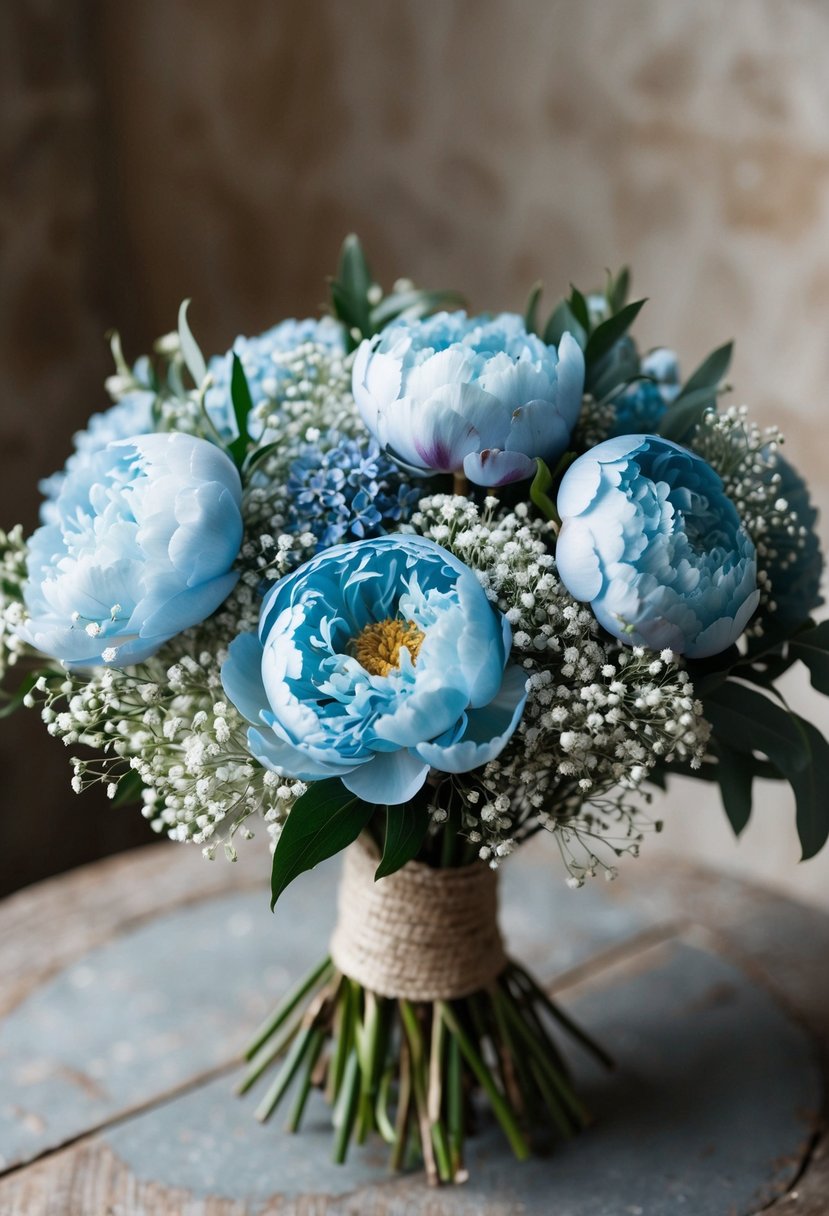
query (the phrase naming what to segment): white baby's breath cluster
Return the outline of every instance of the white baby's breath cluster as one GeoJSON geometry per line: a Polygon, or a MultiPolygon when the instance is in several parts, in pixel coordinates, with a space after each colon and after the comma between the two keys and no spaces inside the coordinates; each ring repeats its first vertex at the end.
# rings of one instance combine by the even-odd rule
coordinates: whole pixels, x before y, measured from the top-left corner
{"type": "Polygon", "coordinates": [[[543,828],[556,834],[571,878],[577,883],[598,870],[613,872],[600,855],[603,844],[614,855],[638,850],[642,830],[649,822],[628,795],[640,788],[657,765],[681,762],[699,768],[710,731],[688,676],[669,650],[658,656],[639,647],[628,649],[602,636],[590,609],[574,601],[559,580],[549,547],[553,526],[531,517],[522,503],[505,513],[495,499],[487,499],[482,510],[463,497],[440,495],[422,499],[412,526],[450,550],[475,570],[490,599],[505,613],[513,631],[513,657],[526,670],[530,693],[521,723],[506,750],[479,773],[456,779],[465,796],[467,825],[481,842],[480,856],[496,862],[530,834],[543,828]]]}
{"type": "Polygon", "coordinates": [[[712,466],[723,480],[724,486],[757,550],[758,564],[758,584],[761,594],[760,611],[746,632],[758,636],[763,632],[763,616],[775,610],[774,591],[769,571],[772,567],[780,574],[797,565],[808,538],[809,531],[781,492],[782,477],[778,469],[780,449],[784,442],[782,432],[775,426],[762,427],[750,420],[747,405],[729,407],[721,412],[707,411],[690,441],[691,448],[712,466]]]}
{"type": "Polygon", "coordinates": [[[24,653],[26,648],[17,631],[25,616],[21,588],[26,575],[26,545],[21,524],[17,525],[7,532],[0,530],[0,681],[4,678],[9,668],[15,665],[20,655],[24,653]]]}
{"type": "Polygon", "coordinates": [[[133,784],[142,786],[143,812],[153,828],[175,840],[199,843],[210,858],[221,846],[229,858],[236,859],[234,839],[253,835],[248,820],[254,815],[264,820],[274,840],[292,804],[306,789],[301,783],[278,778],[251,759],[246,742],[247,723],[223,694],[219,669],[226,653],[218,617],[209,624],[187,632],[142,665],[131,669],[101,668],[92,672],[40,678],[30,698],[42,701],[42,715],[49,731],[70,747],[80,746],[96,753],[95,760],[74,756],[72,785],[77,793],[93,783],[104,783],[111,798],[118,796],[122,781],[131,793],[133,784]]]}

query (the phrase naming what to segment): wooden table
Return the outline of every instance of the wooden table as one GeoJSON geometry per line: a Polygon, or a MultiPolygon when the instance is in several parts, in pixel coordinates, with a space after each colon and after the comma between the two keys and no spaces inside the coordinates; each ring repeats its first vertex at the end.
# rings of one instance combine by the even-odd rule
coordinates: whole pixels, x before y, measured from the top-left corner
{"type": "Polygon", "coordinates": [[[276,1120],[263,1128],[251,1118],[257,1095],[237,1100],[231,1091],[242,1043],[285,985],[324,949],[333,918],[335,867],[298,880],[272,918],[266,895],[267,858],[255,844],[239,864],[204,863],[197,850],[169,845],[122,856],[23,891],[0,907],[0,1216],[342,1216],[664,1216],[735,1216],[769,1210],[776,1216],[825,1216],[829,1211],[829,1157],[821,1130],[829,1057],[829,917],[739,881],[679,864],[628,864],[619,881],[570,892],[551,853],[530,849],[504,867],[504,925],[512,947],[610,1049],[620,1066],[610,1075],[573,1056],[596,1124],[550,1158],[517,1165],[490,1128],[470,1151],[471,1182],[463,1187],[428,1192],[419,1173],[389,1179],[380,1147],[371,1143],[341,1168],[331,1164],[325,1108],[314,1108],[300,1137],[288,1137],[276,1120]]]}

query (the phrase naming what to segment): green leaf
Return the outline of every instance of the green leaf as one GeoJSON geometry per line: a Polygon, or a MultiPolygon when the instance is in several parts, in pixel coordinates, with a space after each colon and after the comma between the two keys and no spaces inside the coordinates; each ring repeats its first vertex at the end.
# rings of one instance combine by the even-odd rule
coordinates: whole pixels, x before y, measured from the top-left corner
{"type": "Polygon", "coordinates": [[[661,420],[658,432],[662,437],[680,443],[699,424],[707,410],[716,406],[716,390],[711,388],[701,388],[681,397],[677,397],[672,405],[668,407],[661,420]]]}
{"type": "Polygon", "coordinates": [[[424,804],[393,805],[385,808],[386,818],[385,837],[382,857],[375,874],[375,881],[394,873],[416,857],[425,839],[430,823],[430,816],[427,808],[424,804]]]}
{"type": "Polygon", "coordinates": [[[546,463],[538,456],[536,460],[537,470],[530,487],[530,499],[547,519],[560,524],[561,520],[554,502],[548,493],[553,485],[553,477],[546,463]]]}
{"type": "Polygon", "coordinates": [[[571,294],[568,302],[570,310],[578,323],[586,333],[590,333],[591,324],[588,306],[583,294],[571,283],[571,294]]]}
{"type": "Polygon", "coordinates": [[[543,283],[539,280],[533,286],[530,292],[524,314],[524,321],[526,330],[530,333],[538,333],[538,308],[543,289],[543,283]]]}
{"type": "Polygon", "coordinates": [[[792,657],[801,660],[809,670],[811,682],[814,688],[825,695],[829,695],[829,619],[812,628],[796,634],[790,643],[789,650],[792,657]]]}
{"type": "Polygon", "coordinates": [[[588,367],[595,363],[605,354],[625,335],[632,324],[646,301],[643,299],[626,305],[613,315],[596,327],[590,335],[585,348],[585,362],[588,367]]]}
{"type": "Polygon", "coordinates": [[[116,795],[112,802],[113,807],[118,807],[130,805],[140,800],[143,787],[143,783],[137,771],[131,769],[122,776],[119,781],[116,795]]]}
{"type": "Polygon", "coordinates": [[[298,875],[345,848],[355,840],[368,822],[375,808],[363,802],[345,788],[337,777],[313,783],[294,805],[285,822],[273,856],[271,884],[271,910],[285,889],[298,875]]]}
{"type": "Polygon", "coordinates": [[[350,294],[355,301],[362,302],[367,300],[369,290],[372,285],[372,277],[359,239],[353,232],[344,239],[338,266],[338,279],[343,288],[350,294]]]}
{"type": "Polygon", "coordinates": [[[792,775],[802,771],[809,762],[810,750],[807,738],[797,717],[761,693],[743,684],[729,680],[703,698],[705,715],[713,727],[716,740],[739,752],[752,755],[756,752],[762,753],[791,781],[792,775]]]}
{"type": "Polygon", "coordinates": [[[334,315],[340,320],[349,332],[347,336],[353,347],[353,340],[350,332],[354,327],[363,333],[360,323],[360,310],[350,294],[342,286],[337,280],[333,279],[329,281],[329,288],[334,315]]]}
{"type": "Polygon", "coordinates": [[[41,675],[49,673],[38,671],[27,675],[15,691],[11,694],[1,693],[4,701],[0,707],[0,719],[8,717],[16,711],[22,704],[26,696],[32,689],[41,675]]]}
{"type": "Polygon", "coordinates": [[[249,445],[248,418],[253,408],[253,402],[244,368],[237,354],[233,352],[230,392],[234,415],[239,435],[228,445],[228,452],[239,469],[242,465],[249,445]]]}
{"type": "Polygon", "coordinates": [[[630,287],[630,273],[628,267],[623,267],[614,280],[612,276],[608,271],[608,285],[606,291],[606,296],[611,312],[616,313],[620,311],[626,303],[630,287]]]}
{"type": "Polygon", "coordinates": [[[187,313],[191,300],[186,298],[180,305],[178,316],[178,334],[183,359],[196,387],[200,388],[206,377],[207,373],[205,361],[201,351],[190,329],[187,317],[187,313]]]}
{"type": "Polygon", "coordinates": [[[245,472],[249,474],[255,467],[275,451],[282,446],[280,442],[275,441],[253,449],[249,453],[245,462],[245,472]]]}
{"type": "Polygon", "coordinates": [[[385,297],[369,314],[369,328],[371,333],[377,332],[392,320],[401,316],[411,320],[417,320],[427,316],[440,309],[454,309],[463,307],[466,301],[460,293],[450,290],[427,290],[414,289],[410,291],[393,293],[385,297]]]}
{"type": "Polygon", "coordinates": [[[716,390],[725,376],[729,368],[733,352],[733,342],[728,342],[711,353],[687,380],[675,402],[680,402],[693,393],[703,389],[716,390]]]}
{"type": "Polygon", "coordinates": [[[556,307],[548,320],[542,337],[544,342],[549,345],[558,345],[564,332],[570,332],[583,350],[587,341],[587,333],[574,316],[567,302],[562,300],[556,307]]]}
{"type": "Polygon", "coordinates": [[[371,333],[370,316],[369,291],[372,285],[372,277],[358,237],[351,233],[345,240],[341,249],[336,282],[331,284],[332,296],[344,308],[347,315],[342,317],[350,327],[357,327],[365,337],[371,333]]]}
{"type": "Polygon", "coordinates": [[[716,749],[719,759],[716,772],[724,808],[735,835],[739,837],[749,821],[752,808],[752,789],[755,772],[755,763],[752,757],[728,747],[722,740],[717,740],[716,749]]]}
{"type": "Polygon", "coordinates": [[[802,851],[801,860],[808,860],[821,850],[829,835],[829,799],[826,794],[829,787],[829,745],[819,730],[803,718],[798,720],[807,739],[811,754],[810,762],[799,771],[789,776],[796,800],[796,823],[802,851]]]}

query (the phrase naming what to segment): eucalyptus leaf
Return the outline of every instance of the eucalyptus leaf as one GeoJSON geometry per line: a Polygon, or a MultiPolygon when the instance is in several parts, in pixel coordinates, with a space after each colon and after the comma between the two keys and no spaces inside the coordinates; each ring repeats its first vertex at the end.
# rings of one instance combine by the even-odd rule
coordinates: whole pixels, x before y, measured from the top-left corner
{"type": "Polygon", "coordinates": [[[588,338],[585,348],[585,362],[588,367],[594,364],[614,346],[628,331],[646,301],[643,299],[626,305],[594,329],[588,338]]]}
{"type": "Polygon", "coordinates": [[[312,783],[306,793],[299,798],[290,811],[280,834],[273,857],[271,883],[271,910],[286,887],[299,875],[353,843],[367,824],[375,808],[348,792],[337,777],[312,783]]]}
{"type": "Polygon", "coordinates": [[[205,361],[201,351],[191,331],[187,317],[187,312],[191,302],[190,299],[184,299],[180,306],[178,316],[178,332],[181,351],[184,362],[197,388],[201,386],[206,376],[207,372],[205,361]]]}
{"type": "Polygon", "coordinates": [[[384,844],[382,857],[375,873],[375,881],[394,873],[416,857],[425,839],[430,823],[430,817],[426,804],[413,804],[389,806],[385,808],[386,822],[384,844]]]}

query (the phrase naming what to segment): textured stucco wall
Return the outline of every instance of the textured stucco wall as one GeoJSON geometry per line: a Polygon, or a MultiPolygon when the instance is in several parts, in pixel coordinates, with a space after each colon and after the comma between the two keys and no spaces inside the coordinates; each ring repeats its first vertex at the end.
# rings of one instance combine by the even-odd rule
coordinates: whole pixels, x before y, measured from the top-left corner
{"type": "MultiPolygon", "coordinates": [[[[519,307],[532,280],[543,277],[552,298],[569,284],[598,282],[605,267],[631,262],[637,291],[652,298],[639,329],[644,342],[675,345],[688,368],[728,336],[738,339],[732,380],[760,420],[784,426],[792,459],[809,475],[825,513],[829,503],[829,447],[823,437],[829,350],[825,337],[829,310],[829,8],[815,0],[612,0],[315,0],[309,2],[145,0],[139,5],[12,0],[4,9],[4,177],[0,360],[3,382],[0,506],[3,519],[34,518],[36,476],[60,462],[70,433],[103,398],[96,388],[106,362],[101,331],[117,324],[132,354],[173,323],[179,298],[193,296],[193,321],[210,350],[285,315],[314,309],[345,230],[360,231],[384,282],[406,272],[424,284],[462,286],[477,307],[519,307]]],[[[785,792],[770,791],[739,849],[730,838],[715,796],[695,785],[674,795],[660,846],[715,857],[829,903],[829,855],[796,869],[792,808],[785,792]]],[[[40,813],[65,832],[67,809],[53,809],[61,751],[29,728],[25,746],[48,777],[50,796],[40,813]]],[[[101,809],[72,806],[73,831],[100,832],[101,809]]],[[[814,706],[825,728],[829,715],[796,680],[791,699],[814,706]]],[[[14,762],[7,735],[0,738],[6,771],[14,762]]]]}

